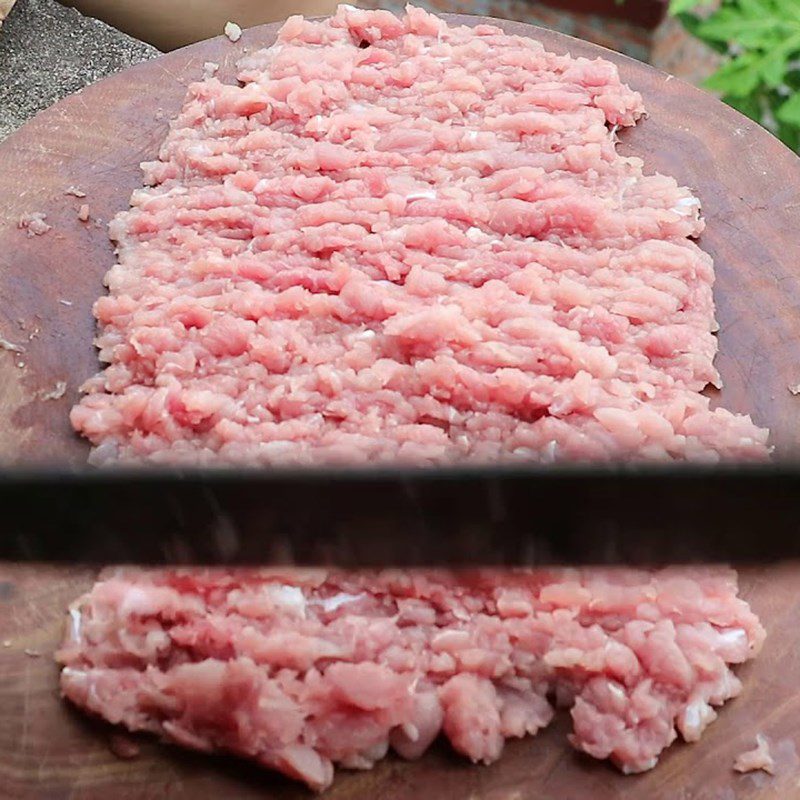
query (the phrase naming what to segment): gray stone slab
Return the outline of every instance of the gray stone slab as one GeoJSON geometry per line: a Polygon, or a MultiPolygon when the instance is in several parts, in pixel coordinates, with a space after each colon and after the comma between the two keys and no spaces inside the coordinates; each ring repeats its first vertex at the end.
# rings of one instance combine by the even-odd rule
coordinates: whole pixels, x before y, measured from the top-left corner
{"type": "Polygon", "coordinates": [[[99,21],[85,17],[73,9],[62,6],[54,0],[18,0],[0,28],[0,139],[4,138],[38,112],[66,96],[106,76],[156,56],[160,53],[151,46],[134,39],[99,21]]]}

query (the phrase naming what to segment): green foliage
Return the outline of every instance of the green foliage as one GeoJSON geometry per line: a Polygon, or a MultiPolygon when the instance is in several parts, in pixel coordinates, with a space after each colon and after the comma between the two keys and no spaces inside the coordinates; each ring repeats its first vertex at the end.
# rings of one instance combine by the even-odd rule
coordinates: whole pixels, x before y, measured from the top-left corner
{"type": "Polygon", "coordinates": [[[709,13],[701,7],[710,5],[711,0],[670,0],[670,12],[679,19],[687,31],[724,55],[722,65],[705,81],[705,87],[719,94],[725,102],[766,127],[796,151],[800,151],[800,0],[722,0],[719,6],[709,13]]]}

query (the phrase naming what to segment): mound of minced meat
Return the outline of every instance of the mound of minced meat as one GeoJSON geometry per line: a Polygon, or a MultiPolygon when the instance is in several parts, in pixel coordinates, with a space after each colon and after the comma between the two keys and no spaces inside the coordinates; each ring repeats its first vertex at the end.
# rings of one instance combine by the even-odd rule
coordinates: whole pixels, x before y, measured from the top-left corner
{"type": "MultiPolygon", "coordinates": [[[[119,260],[105,278],[109,292],[95,304],[103,371],[88,381],[71,421],[92,443],[95,464],[126,462],[289,464],[331,463],[766,458],[768,435],[747,417],[712,408],[700,390],[716,383],[712,260],[690,240],[702,231],[698,199],[668,176],[644,175],[642,161],[616,153],[616,128],[633,125],[643,112],[641,97],[622,84],[612,63],[549,54],[536,41],[508,35],[493,26],[455,27],[413,6],[402,16],[343,7],[325,22],[289,18],[274,46],[241,59],[238,86],[208,76],[194,85],[155,162],[144,164],[146,184],[111,225],[119,260]]],[[[122,570],[109,571],[73,608],[60,658],[63,694],[89,713],[193,748],[238,753],[320,789],[331,782],[334,765],[366,769],[391,749],[407,759],[419,756],[440,733],[474,762],[498,759],[506,738],[530,735],[549,723],[556,703],[571,708],[574,747],[633,772],[649,769],[678,733],[693,742],[740,685],[730,668],[757,653],[765,632],[737,591],[735,574],[722,570],[316,571],[122,570]]]]}
{"type": "Polygon", "coordinates": [[[405,758],[418,758],[441,732],[456,750],[476,762],[490,763],[500,757],[505,739],[533,734],[550,722],[555,702],[572,707],[572,745],[598,758],[611,758],[627,773],[650,769],[678,733],[693,742],[716,716],[713,707],[738,694],[741,685],[728,666],[747,660],[759,650],[765,633],[745,602],[737,598],[735,575],[727,570],[668,569],[654,572],[626,570],[445,571],[348,573],[305,570],[119,570],[109,572],[71,608],[68,634],[60,652],[62,693],[77,705],[134,731],[151,731],[186,747],[235,752],[322,789],[332,781],[334,764],[357,769],[369,768],[391,748],[405,758]]]}
{"type": "Polygon", "coordinates": [[[641,160],[617,155],[613,127],[632,125],[643,112],[641,97],[622,84],[612,63],[549,54],[534,40],[507,35],[489,25],[454,27],[416,7],[400,19],[390,13],[342,8],[327,22],[289,18],[273,47],[244,57],[239,65],[241,85],[225,85],[212,76],[194,84],[155,162],[144,164],[146,184],[111,225],[119,260],[106,276],[109,293],[96,302],[100,356],[109,366],[84,386],[86,395],[72,413],[73,425],[95,445],[93,460],[274,463],[407,461],[433,463],[469,460],[702,459],[766,457],[766,433],[747,417],[712,408],[700,390],[716,382],[712,260],[689,239],[702,231],[698,200],[670,177],[643,174],[641,160]]]}

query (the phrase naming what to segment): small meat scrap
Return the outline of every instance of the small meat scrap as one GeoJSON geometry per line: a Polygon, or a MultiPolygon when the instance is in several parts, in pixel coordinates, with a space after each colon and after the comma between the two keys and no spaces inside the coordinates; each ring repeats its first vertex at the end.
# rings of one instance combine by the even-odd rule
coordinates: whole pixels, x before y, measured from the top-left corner
{"type": "Polygon", "coordinates": [[[30,648],[25,648],[23,652],[27,656],[33,658],[37,658],[41,657],[41,652],[37,651],[30,648]]]}
{"type": "Polygon", "coordinates": [[[46,392],[41,393],[39,396],[41,400],[46,401],[57,400],[63,397],[66,392],[67,387],[67,383],[63,381],[58,381],[52,389],[46,392]]]}
{"type": "Polygon", "coordinates": [[[214,77],[218,71],[220,66],[217,62],[206,61],[203,66],[203,78],[208,79],[214,77]]]}
{"type": "Polygon", "coordinates": [[[225,26],[224,31],[227,38],[232,42],[238,42],[242,35],[242,30],[240,26],[234,22],[228,21],[225,26]]]}
{"type": "Polygon", "coordinates": [[[757,744],[755,748],[742,753],[735,759],[733,769],[738,772],[745,773],[761,770],[771,775],[774,775],[774,763],[767,740],[762,734],[757,734],[756,739],[757,744]]]}
{"type": "Polygon", "coordinates": [[[21,345],[11,342],[0,335],[0,349],[10,352],[15,353],[21,354],[25,352],[25,348],[21,345]]]}
{"type": "Polygon", "coordinates": [[[74,304],[70,301],[65,299],[59,299],[58,302],[63,305],[67,307],[70,307],[74,304]]]}
{"type": "Polygon", "coordinates": [[[800,395],[800,383],[790,385],[787,387],[791,394],[796,395],[800,395]]]}
{"type": "Polygon", "coordinates": [[[29,237],[42,235],[51,230],[52,226],[46,223],[46,214],[39,212],[34,212],[22,216],[18,223],[18,227],[26,231],[29,237]]]}
{"type": "Polygon", "coordinates": [[[70,186],[65,190],[65,194],[73,196],[77,198],[82,198],[86,197],[86,193],[78,187],[74,186],[70,186]]]}
{"type": "Polygon", "coordinates": [[[126,760],[133,759],[139,756],[140,752],[140,746],[133,738],[124,734],[114,733],[109,737],[108,744],[109,748],[114,755],[121,759],[126,760]]]}
{"type": "Polygon", "coordinates": [[[85,222],[89,220],[90,209],[88,204],[82,204],[78,211],[78,217],[80,221],[85,222]]]}

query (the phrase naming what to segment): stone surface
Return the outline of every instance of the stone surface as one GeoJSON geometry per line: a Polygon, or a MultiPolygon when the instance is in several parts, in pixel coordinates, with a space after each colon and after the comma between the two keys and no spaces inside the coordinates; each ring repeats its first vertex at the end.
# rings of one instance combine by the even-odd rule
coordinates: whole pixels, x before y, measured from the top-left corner
{"type": "Polygon", "coordinates": [[[7,16],[15,2],[15,0],[0,0],[0,25],[2,25],[2,22],[7,16]]]}
{"type": "Polygon", "coordinates": [[[158,51],[98,21],[86,17],[51,0],[17,0],[0,31],[0,140],[6,136],[38,112],[66,96],[103,77],[158,55],[158,51]]]}

